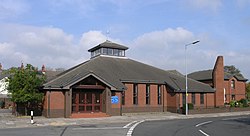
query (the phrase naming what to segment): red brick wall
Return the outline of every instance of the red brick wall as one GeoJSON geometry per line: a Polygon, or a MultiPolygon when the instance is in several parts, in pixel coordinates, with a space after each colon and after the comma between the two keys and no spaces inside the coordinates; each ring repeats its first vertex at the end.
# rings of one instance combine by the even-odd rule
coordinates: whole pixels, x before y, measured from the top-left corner
{"type": "MultiPolygon", "coordinates": [[[[206,93],[205,96],[204,100],[205,98],[204,102],[205,100],[205,104],[206,108],[210,108],[215,106],[215,102],[214,97],[215,99],[215,94],[213,93],[206,93]]],[[[222,97],[222,99],[223,99],[223,98],[222,97]]],[[[223,102],[223,104],[224,104],[224,103],[223,102]]]]}
{"type": "Polygon", "coordinates": [[[110,115],[117,115],[115,116],[120,115],[121,115],[121,102],[122,104],[121,92],[112,92],[112,96],[118,96],[119,102],[116,104],[112,104],[111,102],[111,108],[110,115]]]}
{"type": "Polygon", "coordinates": [[[226,101],[228,103],[232,100],[232,96],[234,93],[235,97],[235,100],[245,99],[246,90],[245,85],[246,83],[242,81],[238,81],[236,78],[232,77],[231,79],[224,81],[224,84],[226,92],[225,91],[226,95],[227,98],[226,101]],[[235,82],[235,89],[231,88],[231,81],[234,80],[235,82]]]}
{"type": "Polygon", "coordinates": [[[167,111],[167,107],[168,103],[167,98],[167,93],[169,89],[166,85],[162,85],[161,87],[162,93],[162,99],[163,109],[164,107],[163,111],[167,111]]]}
{"type": "Polygon", "coordinates": [[[112,96],[118,96],[119,102],[120,103],[115,104],[111,104],[111,108],[120,108],[121,106],[121,92],[112,92],[112,96]]]}
{"type": "Polygon", "coordinates": [[[177,94],[176,93],[168,92],[167,95],[167,102],[168,106],[167,104],[167,110],[173,112],[177,112],[177,94]]]}
{"type": "Polygon", "coordinates": [[[245,99],[246,98],[246,94],[245,96],[246,92],[246,83],[241,81],[242,82],[238,81],[236,83],[235,95],[236,93],[236,100],[245,99]]]}
{"type": "MultiPolygon", "coordinates": [[[[209,108],[214,107],[214,93],[204,93],[204,104],[200,104],[201,100],[200,102],[200,93],[195,93],[195,101],[194,108],[209,108]]],[[[179,93],[180,96],[176,98],[179,99],[180,103],[180,107],[181,107],[186,103],[182,101],[182,97],[184,93],[179,93]]],[[[188,103],[192,103],[192,94],[190,93],[188,93],[188,103]]],[[[178,105],[178,102],[177,103],[178,105]]]]}
{"type": "Polygon", "coordinates": [[[196,93],[195,96],[195,101],[194,108],[199,108],[201,106],[200,101],[200,93],[196,93]]]}
{"type": "Polygon", "coordinates": [[[127,88],[127,90],[125,90],[125,105],[122,106],[124,107],[132,107],[133,105],[133,84],[125,84],[127,88]]]}
{"type": "Polygon", "coordinates": [[[61,91],[51,91],[50,96],[50,106],[48,106],[48,101],[49,91],[47,91],[44,98],[45,99],[44,104],[44,108],[43,115],[45,115],[47,117],[64,117],[64,93],[61,91]],[[50,107],[50,110],[47,109],[50,107]],[[50,111],[50,115],[49,113],[50,111]]]}
{"type": "Polygon", "coordinates": [[[146,105],[146,84],[138,84],[138,106],[142,106],[141,107],[146,105]]]}
{"type": "MultiPolygon", "coordinates": [[[[163,104],[159,105],[158,104],[158,94],[157,96],[158,85],[156,84],[150,84],[150,104],[146,104],[146,84],[137,84],[138,86],[138,104],[136,105],[133,104],[133,83],[126,83],[125,85],[127,88],[127,90],[125,90],[125,105],[122,105],[122,107],[123,113],[130,112],[154,112],[163,111],[163,104]]],[[[163,84],[161,89],[162,93],[162,102],[163,100],[163,84]]],[[[166,100],[163,102],[167,103],[166,100]]]]}
{"type": "Polygon", "coordinates": [[[150,86],[150,105],[153,106],[158,106],[158,102],[157,104],[158,100],[158,98],[157,100],[158,96],[157,94],[159,93],[157,93],[158,89],[158,85],[153,85],[155,84],[151,85],[150,86]]]}
{"type": "Polygon", "coordinates": [[[53,109],[64,109],[64,96],[63,92],[59,91],[52,91],[50,95],[51,99],[50,100],[50,108],[53,109]]]}

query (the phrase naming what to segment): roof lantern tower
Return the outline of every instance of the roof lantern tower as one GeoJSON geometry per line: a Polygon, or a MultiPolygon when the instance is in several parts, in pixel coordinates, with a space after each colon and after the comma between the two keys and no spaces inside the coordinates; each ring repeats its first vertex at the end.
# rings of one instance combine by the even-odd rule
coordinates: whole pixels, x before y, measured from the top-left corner
{"type": "Polygon", "coordinates": [[[104,56],[121,57],[125,57],[125,52],[128,48],[128,47],[115,43],[112,42],[108,40],[106,40],[106,41],[88,50],[88,52],[91,52],[91,58],[93,58],[97,56],[104,56]]]}

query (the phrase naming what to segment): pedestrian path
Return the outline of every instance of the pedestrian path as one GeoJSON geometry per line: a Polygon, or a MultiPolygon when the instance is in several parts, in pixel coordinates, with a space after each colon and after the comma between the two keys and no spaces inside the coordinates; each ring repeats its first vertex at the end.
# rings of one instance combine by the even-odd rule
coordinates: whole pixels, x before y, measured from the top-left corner
{"type": "Polygon", "coordinates": [[[246,111],[242,112],[232,112],[222,113],[204,114],[186,115],[172,113],[168,112],[154,113],[135,113],[125,114],[122,116],[116,116],[97,118],[76,118],[78,119],[72,118],[46,118],[41,116],[37,117],[34,117],[34,124],[30,124],[30,117],[28,116],[16,117],[12,115],[10,114],[12,113],[0,113],[0,129],[3,128],[17,128],[30,127],[51,126],[75,125],[93,124],[122,123],[129,123],[129,122],[145,120],[145,121],[156,120],[161,120],[182,119],[194,118],[211,117],[216,117],[229,116],[250,115],[250,111],[246,111]]]}

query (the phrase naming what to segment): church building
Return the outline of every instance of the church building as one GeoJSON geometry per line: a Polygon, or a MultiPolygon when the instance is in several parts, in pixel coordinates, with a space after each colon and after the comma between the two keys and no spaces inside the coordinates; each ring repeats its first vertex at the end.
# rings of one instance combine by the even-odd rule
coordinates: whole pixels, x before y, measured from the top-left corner
{"type": "MultiPolygon", "coordinates": [[[[123,113],[144,112],[163,112],[167,111],[174,112],[180,112],[186,99],[185,90],[185,76],[175,71],[167,71],[134,60],[127,57],[126,54],[128,47],[110,41],[106,41],[88,50],[91,55],[90,59],[63,72],[43,85],[43,90],[45,94],[43,108],[43,115],[47,117],[64,117],[68,118],[81,117],[94,117],[107,116],[122,115],[123,113]]],[[[225,105],[222,100],[225,98],[220,89],[219,92],[210,85],[190,78],[188,78],[188,103],[194,103],[194,107],[206,108],[225,105]]],[[[215,80],[221,78],[215,74],[215,80]]]]}

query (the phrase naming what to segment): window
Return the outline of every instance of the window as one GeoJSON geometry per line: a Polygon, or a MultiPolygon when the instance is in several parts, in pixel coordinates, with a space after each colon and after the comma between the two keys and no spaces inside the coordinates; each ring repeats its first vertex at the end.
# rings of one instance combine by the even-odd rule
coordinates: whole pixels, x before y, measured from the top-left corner
{"type": "Polygon", "coordinates": [[[235,89],[235,81],[233,80],[231,80],[231,88],[234,89],[235,89]]]}
{"type": "Polygon", "coordinates": [[[95,50],[95,56],[100,54],[100,52],[101,54],[100,49],[96,49],[98,50],[95,50]]]}
{"type": "Polygon", "coordinates": [[[196,105],[195,104],[195,93],[192,93],[192,104],[196,105]]]}
{"type": "Polygon", "coordinates": [[[161,103],[161,85],[158,85],[158,92],[157,90],[158,94],[157,92],[158,100],[157,98],[158,102],[159,106],[161,103]]]}
{"type": "Polygon", "coordinates": [[[146,104],[150,104],[150,85],[148,83],[146,86],[146,104]]]}
{"type": "Polygon", "coordinates": [[[122,105],[125,105],[125,91],[124,91],[120,94],[122,94],[122,105]]]}
{"type": "Polygon", "coordinates": [[[118,52],[119,56],[125,56],[125,51],[124,50],[120,50],[119,48],[118,52]]]}
{"type": "Polygon", "coordinates": [[[235,100],[235,95],[233,93],[232,98],[232,100],[235,100]]]}
{"type": "Polygon", "coordinates": [[[108,48],[108,55],[113,55],[113,49],[108,48]]]}
{"type": "Polygon", "coordinates": [[[108,49],[106,48],[102,48],[102,54],[107,55],[108,53],[108,49]]]}
{"type": "Polygon", "coordinates": [[[118,53],[118,49],[115,49],[113,50],[114,54],[112,55],[118,56],[119,54],[118,53]]]}
{"type": "Polygon", "coordinates": [[[133,104],[136,105],[138,104],[138,85],[136,84],[134,84],[133,89],[133,104]]]}
{"type": "Polygon", "coordinates": [[[182,95],[182,103],[185,104],[186,104],[186,96],[184,92],[182,95]]]}
{"type": "Polygon", "coordinates": [[[125,56],[123,54],[123,50],[118,50],[119,57],[120,56],[125,56]]]}
{"type": "Polygon", "coordinates": [[[204,93],[200,93],[200,104],[204,104],[204,93]]]}

